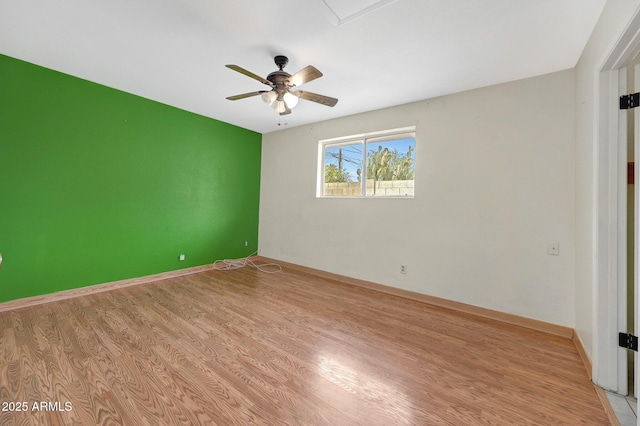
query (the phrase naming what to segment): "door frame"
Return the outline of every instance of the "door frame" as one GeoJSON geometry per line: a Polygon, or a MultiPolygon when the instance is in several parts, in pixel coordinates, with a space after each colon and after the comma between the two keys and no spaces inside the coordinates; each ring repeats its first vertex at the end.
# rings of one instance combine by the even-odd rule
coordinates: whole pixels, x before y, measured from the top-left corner
{"type": "Polygon", "coordinates": [[[596,172],[595,192],[596,214],[595,231],[596,235],[595,260],[593,304],[594,308],[593,323],[594,333],[592,375],[594,383],[604,388],[622,394],[627,394],[627,373],[626,350],[618,347],[618,331],[626,331],[626,249],[627,133],[627,115],[619,110],[619,96],[626,93],[626,67],[640,50],[640,7],[634,14],[620,37],[609,51],[599,68],[596,91],[597,95],[595,130],[597,139],[594,151],[596,172]]]}
{"type": "MultiPolygon", "coordinates": [[[[632,238],[634,239],[633,244],[634,249],[633,284],[634,289],[633,320],[634,334],[638,334],[640,306],[640,296],[638,293],[639,276],[638,269],[640,263],[638,250],[640,239],[640,232],[639,228],[640,220],[639,214],[640,198],[640,191],[639,187],[636,183],[640,174],[637,165],[640,164],[640,110],[634,108],[633,121],[634,125],[633,130],[633,160],[634,164],[633,173],[634,173],[633,180],[634,184],[633,189],[633,200],[634,204],[633,211],[633,223],[634,234],[632,238]]],[[[634,358],[633,365],[633,395],[637,400],[638,390],[638,385],[640,379],[638,365],[638,351],[633,354],[634,358]]],[[[634,83],[634,90],[640,90],[640,63],[634,59],[632,68],[634,83]]],[[[636,414],[640,404],[638,401],[636,408],[636,414]]],[[[631,65],[626,69],[629,72],[631,65]]],[[[629,318],[627,314],[627,325],[629,318]]],[[[639,420],[636,424],[640,424],[639,420]]]]}

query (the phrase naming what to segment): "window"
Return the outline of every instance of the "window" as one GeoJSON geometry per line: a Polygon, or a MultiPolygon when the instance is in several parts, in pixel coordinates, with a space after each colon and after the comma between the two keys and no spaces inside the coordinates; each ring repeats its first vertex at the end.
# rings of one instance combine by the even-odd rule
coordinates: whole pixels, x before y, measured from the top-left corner
{"type": "Polygon", "coordinates": [[[415,127],[405,128],[319,141],[319,174],[318,196],[331,197],[414,197],[415,139],[415,127]]]}

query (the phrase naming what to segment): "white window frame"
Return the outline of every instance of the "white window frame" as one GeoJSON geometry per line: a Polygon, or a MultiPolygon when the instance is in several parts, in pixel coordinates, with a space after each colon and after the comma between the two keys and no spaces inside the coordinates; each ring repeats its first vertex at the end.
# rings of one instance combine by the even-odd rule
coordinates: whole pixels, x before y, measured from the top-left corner
{"type": "MultiPolygon", "coordinates": [[[[391,140],[398,139],[404,136],[408,138],[411,137],[415,139],[414,151],[417,144],[416,126],[409,126],[400,128],[366,133],[321,140],[318,143],[318,166],[316,196],[318,198],[408,198],[406,199],[414,198],[415,194],[411,195],[366,195],[367,144],[391,140]],[[361,189],[360,194],[347,196],[329,195],[324,195],[325,163],[325,149],[328,147],[334,147],[352,145],[362,143],[362,158],[361,189]]],[[[414,169],[414,192],[415,190],[415,167],[414,169]]]]}

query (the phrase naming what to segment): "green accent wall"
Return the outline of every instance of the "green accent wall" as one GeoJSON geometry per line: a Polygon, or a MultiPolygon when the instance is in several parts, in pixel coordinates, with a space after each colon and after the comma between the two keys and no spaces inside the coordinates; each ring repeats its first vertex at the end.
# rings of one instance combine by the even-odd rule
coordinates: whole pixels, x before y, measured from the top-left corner
{"type": "Polygon", "coordinates": [[[260,178],[261,134],[11,58],[0,54],[0,251],[5,258],[0,273],[0,302],[118,280],[143,276],[211,263],[217,259],[242,257],[257,251],[260,178]],[[186,255],[185,261],[178,261],[181,253],[186,255]]]}

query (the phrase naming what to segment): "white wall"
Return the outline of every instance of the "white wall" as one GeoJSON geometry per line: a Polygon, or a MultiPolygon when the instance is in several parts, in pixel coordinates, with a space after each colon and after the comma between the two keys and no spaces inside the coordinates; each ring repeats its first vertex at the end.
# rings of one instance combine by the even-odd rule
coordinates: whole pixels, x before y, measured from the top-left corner
{"type": "MultiPolygon", "coordinates": [[[[615,345],[615,342],[598,342],[596,334],[598,321],[596,317],[597,306],[600,298],[598,291],[606,291],[607,283],[598,281],[598,274],[604,272],[597,269],[598,249],[598,222],[603,216],[598,214],[598,122],[599,82],[601,68],[605,60],[640,4],[639,0],[608,0],[606,5],[576,67],[576,248],[576,307],[575,328],[589,356],[593,359],[598,344],[615,345]]],[[[599,361],[596,359],[593,366],[597,371],[599,361]]]]}
{"type": "Polygon", "coordinates": [[[561,72],[263,135],[259,247],[260,255],[391,286],[571,327],[574,323],[575,204],[574,199],[574,70],[561,72]],[[417,126],[415,199],[316,199],[317,140],[413,125],[417,126]],[[560,242],[560,256],[547,256],[547,244],[552,241],[560,242]],[[399,273],[401,263],[408,265],[408,274],[399,273]]]}

